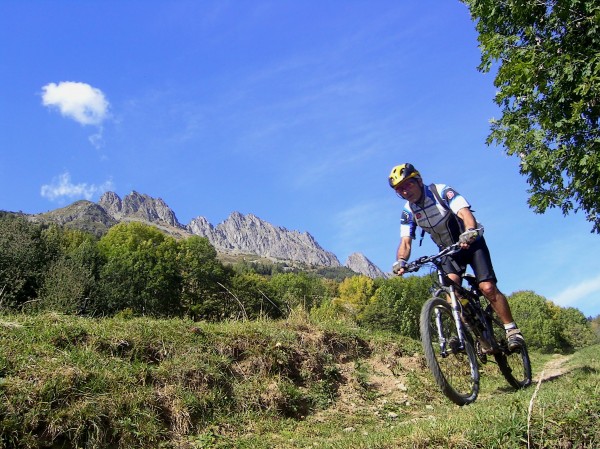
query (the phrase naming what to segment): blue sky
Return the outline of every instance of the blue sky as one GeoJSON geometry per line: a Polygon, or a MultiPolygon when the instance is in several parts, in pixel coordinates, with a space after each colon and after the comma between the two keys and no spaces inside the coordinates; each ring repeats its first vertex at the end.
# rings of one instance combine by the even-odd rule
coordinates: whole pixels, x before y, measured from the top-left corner
{"type": "MultiPolygon", "coordinates": [[[[347,1],[238,0],[234,1],[62,1],[3,0],[0,11],[0,210],[42,213],[84,198],[95,201],[108,189],[123,197],[133,190],[164,199],[184,225],[202,215],[216,226],[233,212],[250,213],[281,227],[311,233],[324,248],[335,253],[343,264],[352,252],[361,252],[386,272],[394,261],[402,202],[386,184],[390,168],[411,161],[422,173],[426,182],[448,183],[467,198],[484,226],[502,291],[532,290],[560,305],[576,307],[587,315],[600,315],[600,275],[596,267],[599,238],[581,213],[565,217],[556,210],[537,216],[527,206],[527,184],[518,171],[518,161],[503,154],[501,149],[484,145],[491,118],[500,114],[494,103],[493,75],[476,71],[480,56],[474,26],[464,5],[457,0],[347,1]]],[[[413,258],[436,251],[428,237],[421,247],[414,245],[413,258]]]]}

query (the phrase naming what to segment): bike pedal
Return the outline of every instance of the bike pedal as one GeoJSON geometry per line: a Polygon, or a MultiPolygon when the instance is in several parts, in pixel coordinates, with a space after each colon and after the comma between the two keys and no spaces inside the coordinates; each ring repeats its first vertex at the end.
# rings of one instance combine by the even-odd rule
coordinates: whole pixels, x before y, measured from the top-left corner
{"type": "Polygon", "coordinates": [[[493,347],[488,344],[485,344],[478,340],[477,342],[477,346],[478,352],[479,352],[483,355],[490,355],[494,353],[494,351],[493,347]]]}

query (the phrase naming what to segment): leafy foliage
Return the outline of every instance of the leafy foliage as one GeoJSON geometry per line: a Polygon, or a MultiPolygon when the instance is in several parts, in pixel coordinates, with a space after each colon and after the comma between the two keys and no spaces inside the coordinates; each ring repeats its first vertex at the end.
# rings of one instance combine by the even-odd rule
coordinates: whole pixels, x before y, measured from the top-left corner
{"type": "Polygon", "coordinates": [[[347,278],[351,277],[356,276],[356,272],[352,271],[349,267],[341,266],[343,267],[324,267],[317,269],[316,274],[322,277],[340,282],[347,278]]]}
{"type": "Polygon", "coordinates": [[[374,281],[366,276],[354,276],[345,279],[341,282],[338,289],[339,293],[339,298],[336,300],[343,306],[350,310],[353,316],[356,317],[360,315],[369,303],[374,293],[374,281]]]}
{"type": "Polygon", "coordinates": [[[181,281],[177,263],[177,244],[174,238],[167,236],[154,227],[135,222],[119,224],[111,228],[107,234],[101,238],[98,245],[101,253],[105,259],[101,272],[101,279],[103,290],[101,309],[112,313],[129,308],[136,313],[157,316],[174,316],[181,310],[179,296],[181,281]]]}
{"type": "Polygon", "coordinates": [[[76,230],[62,228],[53,225],[43,231],[42,236],[46,242],[46,246],[52,248],[53,257],[45,274],[40,293],[40,299],[39,308],[59,311],[65,313],[85,313],[88,303],[97,297],[98,286],[97,282],[100,259],[96,238],[88,233],[76,230]]]}
{"type": "Polygon", "coordinates": [[[486,72],[497,66],[495,84],[498,90],[494,101],[502,108],[502,118],[492,121],[488,144],[495,143],[504,145],[508,154],[518,156],[521,160],[520,172],[527,177],[530,188],[529,204],[538,214],[557,206],[565,214],[582,209],[591,223],[593,232],[600,232],[600,6],[596,0],[502,0],[462,0],[469,8],[479,34],[479,41],[482,54],[480,70],[486,72]]]}
{"type": "MultiPolygon", "coordinates": [[[[238,308],[243,307],[244,317],[254,319],[260,316],[265,316],[277,318],[284,315],[284,308],[274,289],[267,278],[256,273],[244,273],[242,274],[236,274],[231,280],[232,293],[239,302],[239,304],[235,304],[229,303],[235,312],[235,316],[240,316],[238,308]]],[[[232,313],[231,318],[235,317],[232,313]]]]}
{"type": "Polygon", "coordinates": [[[599,315],[594,318],[590,320],[592,330],[596,336],[597,341],[600,341],[600,315],[599,315]]]}
{"type": "Polygon", "coordinates": [[[360,318],[360,323],[368,327],[390,330],[415,339],[419,338],[419,330],[418,325],[421,306],[430,295],[431,280],[429,276],[412,276],[404,278],[392,278],[387,280],[376,290],[373,299],[365,309],[360,318]]]}
{"type": "Polygon", "coordinates": [[[295,308],[300,307],[309,310],[320,303],[326,297],[327,289],[321,278],[301,272],[302,273],[278,273],[271,277],[270,284],[279,301],[284,304],[288,312],[295,308]]]}
{"type": "Polygon", "coordinates": [[[218,260],[216,251],[206,238],[193,236],[180,242],[177,258],[178,265],[181,276],[182,287],[181,296],[182,306],[191,316],[198,318],[214,313],[210,304],[219,303],[223,293],[223,284],[227,282],[229,274],[224,266],[218,260]]]}
{"type": "Polygon", "coordinates": [[[38,290],[43,281],[43,276],[48,263],[48,257],[44,242],[41,237],[42,227],[28,223],[23,217],[8,214],[0,214],[0,303],[3,307],[14,308],[20,307],[27,302],[36,299],[38,290]]]}
{"type": "MultiPolygon", "coordinates": [[[[432,283],[429,276],[371,280],[366,276],[355,275],[339,281],[321,277],[312,272],[275,272],[259,274],[251,269],[256,266],[262,271],[261,265],[245,264],[243,270],[236,271],[218,261],[216,251],[205,238],[193,237],[178,241],[153,227],[133,222],[116,225],[100,241],[92,234],[52,225],[41,226],[13,214],[0,214],[0,305],[6,310],[43,311],[102,316],[117,316],[130,319],[143,315],[166,318],[184,316],[195,320],[220,321],[232,319],[289,318],[296,313],[309,315],[317,320],[356,324],[375,330],[387,330],[418,339],[418,316],[432,283]]],[[[513,313],[531,348],[547,352],[569,352],[598,342],[598,318],[588,321],[578,309],[559,307],[541,296],[526,291],[513,294],[509,299],[513,313]]]]}
{"type": "Polygon", "coordinates": [[[561,308],[545,298],[530,291],[521,291],[513,294],[508,298],[515,320],[522,331],[530,348],[548,353],[557,352],[570,352],[597,343],[599,338],[594,334],[591,324],[579,310],[572,308],[561,308]]]}
{"type": "Polygon", "coordinates": [[[508,298],[514,319],[523,333],[530,348],[544,352],[550,353],[554,352],[561,347],[561,330],[555,320],[555,313],[550,302],[543,297],[531,291],[521,291],[513,294],[508,298]]]}
{"type": "Polygon", "coordinates": [[[556,319],[562,330],[562,337],[564,342],[563,347],[566,350],[577,350],[591,345],[596,343],[600,340],[595,334],[590,324],[583,313],[577,309],[571,307],[567,308],[558,308],[556,319]]]}

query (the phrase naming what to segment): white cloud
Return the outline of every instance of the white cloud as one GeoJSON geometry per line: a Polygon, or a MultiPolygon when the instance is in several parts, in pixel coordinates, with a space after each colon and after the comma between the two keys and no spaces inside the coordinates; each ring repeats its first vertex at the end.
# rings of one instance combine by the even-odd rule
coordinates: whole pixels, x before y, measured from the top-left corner
{"type": "Polygon", "coordinates": [[[43,185],[41,188],[41,196],[47,198],[52,201],[64,198],[83,198],[90,200],[94,195],[103,193],[109,190],[113,190],[112,180],[107,181],[99,186],[93,185],[89,185],[85,183],[75,184],[71,183],[71,177],[69,173],[65,172],[52,180],[52,184],[43,185]]]}
{"type": "Polygon", "coordinates": [[[102,134],[103,129],[101,127],[98,132],[98,133],[92,135],[88,138],[90,142],[96,149],[100,149],[103,145],[103,132],[102,134]]]}
{"type": "Polygon", "coordinates": [[[70,118],[83,125],[101,125],[108,116],[109,103],[106,99],[104,93],[99,89],[93,87],[86,83],[66,81],[68,82],[52,83],[43,86],[42,100],[44,106],[53,107],[58,108],[63,116],[70,118]]]}
{"type": "Polygon", "coordinates": [[[600,275],[593,278],[584,280],[578,284],[569,286],[555,296],[552,300],[557,304],[566,307],[568,307],[581,302],[586,302],[586,298],[592,294],[596,293],[600,293],[600,275]]]}

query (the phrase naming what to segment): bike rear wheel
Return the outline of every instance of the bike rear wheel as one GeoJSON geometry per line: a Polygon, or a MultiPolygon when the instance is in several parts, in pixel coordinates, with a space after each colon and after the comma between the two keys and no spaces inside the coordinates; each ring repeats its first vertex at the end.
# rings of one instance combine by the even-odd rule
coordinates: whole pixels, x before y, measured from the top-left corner
{"type": "Polygon", "coordinates": [[[530,385],[532,380],[532,373],[530,361],[526,345],[524,343],[521,349],[513,351],[509,351],[506,332],[502,323],[496,315],[494,313],[489,317],[495,338],[501,350],[500,352],[494,354],[495,359],[498,364],[500,370],[506,380],[513,388],[518,389],[524,388],[530,385]]]}
{"type": "Polygon", "coordinates": [[[475,351],[469,337],[464,339],[464,348],[460,349],[459,334],[450,305],[443,299],[434,297],[426,301],[422,308],[420,318],[420,332],[426,360],[436,382],[444,394],[453,402],[459,405],[465,405],[473,402],[477,397],[479,389],[479,373],[475,351]]]}

